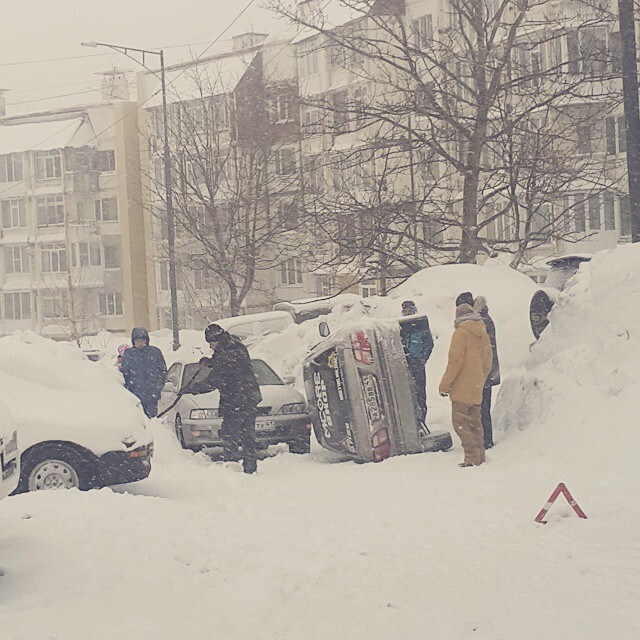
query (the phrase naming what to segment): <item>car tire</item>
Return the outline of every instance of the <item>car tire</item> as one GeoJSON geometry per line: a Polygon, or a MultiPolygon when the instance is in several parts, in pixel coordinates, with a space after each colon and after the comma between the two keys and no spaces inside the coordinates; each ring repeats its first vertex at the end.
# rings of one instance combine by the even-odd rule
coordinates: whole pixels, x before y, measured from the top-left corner
{"type": "Polygon", "coordinates": [[[175,434],[179,443],[183,449],[187,448],[185,444],[184,437],[182,429],[182,422],[180,414],[176,414],[175,421],[175,434]]]}
{"type": "Polygon", "coordinates": [[[86,491],[94,486],[94,482],[88,462],[81,454],[70,446],[60,443],[44,443],[31,448],[22,458],[20,480],[16,493],[21,493],[39,490],[49,490],[75,488],[86,491]]]}
{"type": "Polygon", "coordinates": [[[289,452],[293,454],[306,454],[310,453],[310,434],[305,435],[288,442],[289,452]]]}

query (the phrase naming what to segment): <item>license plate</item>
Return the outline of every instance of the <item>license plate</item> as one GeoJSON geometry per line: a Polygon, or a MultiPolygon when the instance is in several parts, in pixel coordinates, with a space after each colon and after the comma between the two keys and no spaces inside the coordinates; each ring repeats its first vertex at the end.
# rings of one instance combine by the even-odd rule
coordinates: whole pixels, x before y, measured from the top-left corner
{"type": "Polygon", "coordinates": [[[256,422],[256,426],[257,430],[273,430],[277,427],[276,426],[275,420],[257,420],[256,422]]]}

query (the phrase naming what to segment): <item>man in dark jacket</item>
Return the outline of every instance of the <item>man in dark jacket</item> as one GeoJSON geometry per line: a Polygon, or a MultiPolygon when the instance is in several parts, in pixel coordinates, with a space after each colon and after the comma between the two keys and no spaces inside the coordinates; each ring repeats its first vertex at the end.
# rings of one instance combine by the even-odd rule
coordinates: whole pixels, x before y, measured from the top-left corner
{"type": "Polygon", "coordinates": [[[500,371],[498,355],[495,324],[489,314],[486,300],[483,296],[479,296],[475,299],[474,306],[474,311],[479,313],[484,323],[490,340],[492,351],[492,365],[491,370],[486,380],[483,391],[481,410],[481,416],[484,438],[484,448],[489,449],[494,445],[493,441],[491,411],[492,387],[500,384],[500,371]]]}
{"type": "Polygon", "coordinates": [[[149,417],[155,417],[158,412],[157,407],[161,392],[164,385],[167,371],[165,360],[160,350],[149,345],[149,335],[146,329],[142,327],[135,327],[131,336],[133,347],[123,351],[120,369],[124,377],[126,388],[140,399],[145,414],[149,417]]]}
{"type": "Polygon", "coordinates": [[[201,381],[197,381],[188,386],[187,393],[199,394],[218,389],[220,393],[219,413],[224,418],[220,432],[224,443],[224,459],[236,459],[240,457],[239,450],[241,446],[244,473],[253,473],[257,470],[255,436],[255,423],[257,415],[257,406],[262,398],[247,349],[239,340],[224,330],[218,325],[212,324],[205,329],[205,338],[214,352],[211,358],[202,358],[200,362],[201,368],[207,370],[207,376],[201,381]]]}
{"type": "MultiPolygon", "coordinates": [[[[401,325],[401,338],[407,363],[414,382],[418,404],[421,413],[420,418],[423,423],[427,415],[426,393],[426,377],[425,366],[431,354],[434,344],[427,317],[421,317],[411,321],[404,321],[401,325]]],[[[418,311],[414,301],[409,300],[402,302],[402,316],[408,316],[417,315],[418,311]]]]}

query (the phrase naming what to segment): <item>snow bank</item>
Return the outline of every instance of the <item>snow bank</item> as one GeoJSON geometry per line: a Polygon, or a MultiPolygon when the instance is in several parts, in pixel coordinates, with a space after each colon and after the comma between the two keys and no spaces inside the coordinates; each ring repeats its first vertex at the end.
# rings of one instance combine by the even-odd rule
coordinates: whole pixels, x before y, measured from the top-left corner
{"type": "Polygon", "coordinates": [[[640,336],[638,316],[640,309],[640,245],[627,245],[597,254],[590,263],[585,263],[568,284],[550,315],[550,323],[533,349],[523,372],[504,381],[495,409],[494,419],[496,426],[503,434],[518,430],[537,430],[537,450],[551,453],[562,467],[573,465],[587,472],[593,464],[602,468],[604,451],[618,469],[635,470],[638,450],[637,401],[640,392],[640,336]],[[629,446],[632,440],[637,446],[629,446]]]}

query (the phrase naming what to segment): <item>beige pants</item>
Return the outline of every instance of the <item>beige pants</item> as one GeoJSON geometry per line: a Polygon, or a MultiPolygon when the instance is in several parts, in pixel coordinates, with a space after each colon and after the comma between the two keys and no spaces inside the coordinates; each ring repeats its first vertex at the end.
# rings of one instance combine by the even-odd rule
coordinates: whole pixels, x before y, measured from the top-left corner
{"type": "Polygon", "coordinates": [[[485,451],[483,441],[483,430],[481,420],[481,405],[469,405],[461,403],[452,402],[452,421],[454,429],[461,441],[465,453],[464,463],[474,465],[482,464],[485,460],[485,451]]]}

